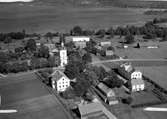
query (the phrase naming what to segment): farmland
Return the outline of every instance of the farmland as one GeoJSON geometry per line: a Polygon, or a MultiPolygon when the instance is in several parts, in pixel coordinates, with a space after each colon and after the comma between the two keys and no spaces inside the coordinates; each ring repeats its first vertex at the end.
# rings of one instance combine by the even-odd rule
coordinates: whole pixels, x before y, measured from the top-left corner
{"type": "Polygon", "coordinates": [[[128,58],[137,59],[153,59],[153,58],[155,59],[162,58],[162,59],[167,57],[167,54],[164,52],[167,52],[166,46],[167,42],[155,42],[149,41],[151,42],[144,42],[139,44],[143,45],[142,44],[146,46],[144,48],[144,46],[139,49],[133,48],[129,47],[131,48],[123,49],[117,49],[116,52],[119,56],[128,56],[128,58]],[[155,45],[159,45],[159,48],[152,49],[148,49],[147,46],[153,46],[155,45]]]}
{"type": "Polygon", "coordinates": [[[102,7],[98,6],[98,7],[93,6],[89,7],[84,7],[78,6],[68,5],[64,2],[57,1],[52,4],[53,1],[48,1],[42,2],[38,1],[40,2],[24,3],[23,3],[0,4],[0,31],[3,32],[20,31],[24,29],[28,32],[34,33],[35,32],[44,33],[50,31],[54,32],[59,31],[68,32],[73,26],[78,25],[86,29],[92,29],[109,28],[110,26],[125,25],[131,24],[140,25],[144,23],[144,22],[152,19],[156,17],[164,17],[167,15],[148,15],[148,16],[143,14],[144,9],[128,8],[121,8],[109,6],[110,7],[102,7]]]}
{"type": "Polygon", "coordinates": [[[2,99],[2,104],[0,108],[1,109],[15,109],[19,112],[11,114],[0,114],[0,118],[3,119],[11,118],[14,119],[30,119],[28,118],[35,119],[39,119],[37,118],[44,119],[56,119],[54,118],[62,119],[66,119],[68,118],[67,114],[60,105],[56,97],[48,91],[45,87],[37,78],[35,74],[31,73],[32,74],[26,74],[19,76],[14,76],[7,78],[1,79],[0,82],[0,92],[2,99]]]}

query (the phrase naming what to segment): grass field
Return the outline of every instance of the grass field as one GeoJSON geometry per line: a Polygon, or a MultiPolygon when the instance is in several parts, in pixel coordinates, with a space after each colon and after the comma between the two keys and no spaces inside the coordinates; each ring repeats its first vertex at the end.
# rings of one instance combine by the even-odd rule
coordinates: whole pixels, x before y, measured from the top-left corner
{"type": "Polygon", "coordinates": [[[150,41],[152,42],[144,42],[139,44],[143,45],[142,44],[146,46],[159,45],[159,48],[151,49],[146,48],[148,47],[141,47],[140,49],[132,48],[131,47],[126,49],[116,49],[116,54],[118,54],[120,56],[128,56],[128,58],[141,59],[154,59],[167,58],[167,53],[166,55],[167,49],[166,47],[167,43],[167,42],[154,42],[150,41]]]}
{"type": "MultiPolygon", "coordinates": [[[[94,29],[107,28],[111,26],[118,25],[137,24],[141,24],[146,21],[150,20],[155,17],[158,17],[154,15],[152,16],[143,15],[143,9],[128,8],[106,7],[97,7],[93,6],[89,7],[75,7],[71,5],[66,5],[65,2],[61,2],[57,0],[53,2],[53,0],[42,2],[38,1],[40,2],[24,3],[16,3],[4,4],[0,4],[0,32],[20,31],[20,30],[24,29],[28,32],[39,32],[41,33],[51,31],[63,31],[65,32],[70,30],[73,26],[78,25],[82,26],[84,28],[94,29]]],[[[161,16],[157,16],[160,17],[164,17],[167,15],[163,15],[161,16]]]]}
{"type": "Polygon", "coordinates": [[[35,75],[36,74],[27,74],[29,75],[24,74],[24,75],[15,77],[15,76],[0,80],[0,94],[2,98],[2,104],[0,108],[1,109],[15,109],[19,111],[17,113],[9,114],[0,114],[0,119],[56,119],[68,119],[68,117],[58,102],[57,98],[46,89],[43,84],[39,81],[35,75]]]}
{"type": "Polygon", "coordinates": [[[137,67],[135,68],[143,72],[144,75],[150,78],[150,79],[154,81],[161,86],[167,90],[167,80],[166,76],[167,72],[167,67],[165,66],[157,67],[151,66],[153,67],[137,67]]]}

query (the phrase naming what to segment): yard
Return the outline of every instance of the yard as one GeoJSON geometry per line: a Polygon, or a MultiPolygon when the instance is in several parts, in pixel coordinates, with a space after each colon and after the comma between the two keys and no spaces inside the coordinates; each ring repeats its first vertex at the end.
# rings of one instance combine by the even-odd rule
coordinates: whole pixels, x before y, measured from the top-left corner
{"type": "Polygon", "coordinates": [[[56,119],[68,119],[68,114],[64,111],[57,98],[39,81],[34,73],[30,73],[32,74],[25,74],[21,76],[13,76],[8,78],[2,79],[0,79],[0,92],[2,99],[2,103],[0,109],[15,109],[19,112],[16,113],[10,114],[0,114],[0,118],[3,119],[11,118],[14,119],[56,119]]]}

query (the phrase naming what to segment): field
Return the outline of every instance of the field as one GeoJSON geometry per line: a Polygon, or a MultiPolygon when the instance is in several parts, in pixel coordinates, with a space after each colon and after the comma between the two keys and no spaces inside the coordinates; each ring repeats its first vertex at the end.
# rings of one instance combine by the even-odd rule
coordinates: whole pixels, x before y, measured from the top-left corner
{"type": "Polygon", "coordinates": [[[99,7],[101,6],[95,7],[96,6],[86,7],[80,6],[66,5],[66,2],[61,2],[57,0],[54,3],[53,0],[42,2],[39,0],[38,2],[26,3],[16,3],[4,4],[0,4],[0,32],[20,31],[24,29],[28,32],[35,32],[44,33],[50,31],[56,32],[57,31],[68,32],[73,26],[78,25],[86,29],[93,29],[108,28],[111,26],[121,25],[134,24],[142,24],[146,21],[150,20],[155,17],[164,17],[167,15],[161,15],[157,16],[155,15],[151,16],[143,15],[143,10],[145,9],[128,8],[108,7],[99,7]]]}
{"type": "Polygon", "coordinates": [[[154,59],[167,58],[167,53],[166,55],[167,49],[167,47],[166,49],[167,42],[155,42],[149,41],[151,42],[144,42],[139,44],[143,45],[142,44],[146,46],[145,48],[144,46],[139,49],[133,48],[132,47],[125,49],[116,49],[116,54],[118,54],[120,56],[128,56],[128,58],[137,59],[154,59]],[[155,45],[159,45],[159,48],[152,49],[148,49],[147,46],[152,46],[155,45]]]}
{"type": "MultiPolygon", "coordinates": [[[[143,47],[139,49],[132,48],[122,49],[117,49],[116,52],[119,56],[128,56],[128,58],[137,59],[162,59],[167,58],[167,53],[166,55],[167,49],[166,47],[167,43],[167,42],[154,42],[150,41],[152,42],[142,43],[146,46],[153,45],[159,45],[159,48],[155,49],[149,49],[145,47],[143,47]]],[[[148,62],[150,63],[145,62],[145,65],[142,65],[142,67],[136,67],[136,69],[138,69],[142,71],[144,75],[149,77],[150,79],[154,81],[160,85],[164,88],[167,89],[167,83],[166,76],[167,70],[166,72],[167,66],[166,68],[166,63],[163,65],[156,67],[154,63],[153,62],[148,62]],[[151,63],[152,63],[153,66],[151,66],[151,63]],[[148,66],[150,67],[147,67],[148,66]]]]}
{"type": "Polygon", "coordinates": [[[67,114],[60,105],[56,97],[47,90],[44,86],[37,78],[35,74],[25,74],[21,76],[13,76],[8,78],[0,79],[0,92],[2,99],[2,103],[0,109],[15,109],[19,112],[11,114],[0,114],[0,118],[3,119],[10,119],[8,118],[17,119],[56,119],[68,119],[68,115],[67,114]]]}
{"type": "Polygon", "coordinates": [[[167,90],[167,77],[166,79],[167,69],[166,71],[167,67],[165,66],[157,67],[151,66],[153,67],[137,67],[135,68],[143,72],[144,75],[148,77],[155,82],[167,90]]]}

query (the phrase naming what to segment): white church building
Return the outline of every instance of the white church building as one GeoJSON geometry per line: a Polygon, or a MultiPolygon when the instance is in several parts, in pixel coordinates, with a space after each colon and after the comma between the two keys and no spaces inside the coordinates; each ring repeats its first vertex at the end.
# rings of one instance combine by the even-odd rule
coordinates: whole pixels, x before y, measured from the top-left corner
{"type": "Polygon", "coordinates": [[[66,65],[67,65],[68,61],[67,50],[64,46],[64,45],[63,41],[61,44],[61,48],[59,52],[60,54],[60,66],[63,67],[66,65]]]}

